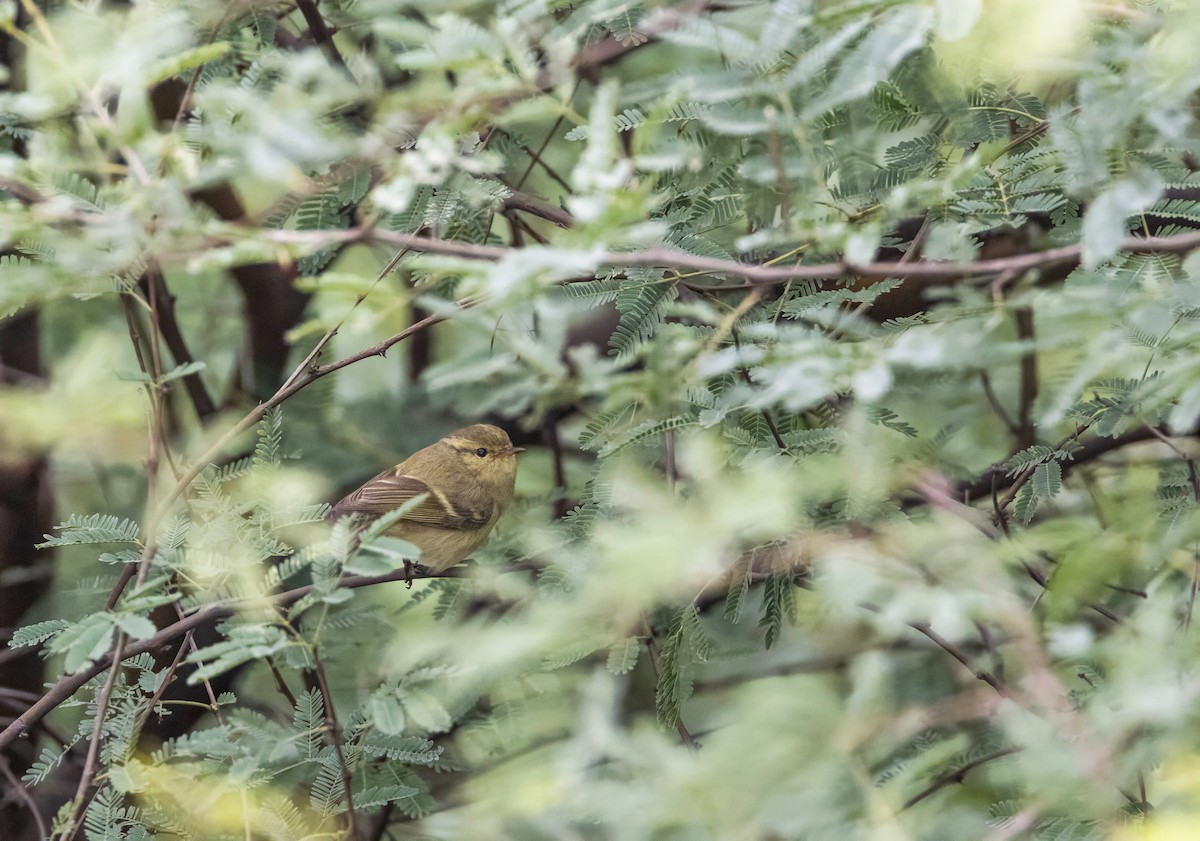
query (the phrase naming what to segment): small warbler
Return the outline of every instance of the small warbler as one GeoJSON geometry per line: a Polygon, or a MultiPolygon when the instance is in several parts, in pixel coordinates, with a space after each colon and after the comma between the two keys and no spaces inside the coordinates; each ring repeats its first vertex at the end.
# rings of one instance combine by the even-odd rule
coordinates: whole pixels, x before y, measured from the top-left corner
{"type": "Polygon", "coordinates": [[[384,532],[409,541],[421,549],[420,562],[435,573],[458,564],[481,546],[513,498],[517,466],[515,456],[525,448],[514,447],[507,433],[493,425],[477,424],[458,430],[412,455],[398,465],[382,472],[336,503],[330,515],[334,520],[354,513],[376,519],[424,493],[427,497],[384,532]]]}

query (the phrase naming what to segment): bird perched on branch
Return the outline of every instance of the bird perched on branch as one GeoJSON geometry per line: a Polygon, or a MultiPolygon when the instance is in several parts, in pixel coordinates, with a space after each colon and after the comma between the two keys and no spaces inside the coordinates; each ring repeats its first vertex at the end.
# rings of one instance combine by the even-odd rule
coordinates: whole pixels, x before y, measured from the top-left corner
{"type": "Polygon", "coordinates": [[[482,545],[513,498],[517,465],[515,456],[525,448],[515,447],[506,432],[492,425],[476,424],[452,433],[378,475],[339,501],[329,515],[335,520],[355,513],[375,520],[421,495],[426,497],[383,532],[409,541],[421,548],[420,563],[433,572],[443,571],[463,560],[482,545]]]}

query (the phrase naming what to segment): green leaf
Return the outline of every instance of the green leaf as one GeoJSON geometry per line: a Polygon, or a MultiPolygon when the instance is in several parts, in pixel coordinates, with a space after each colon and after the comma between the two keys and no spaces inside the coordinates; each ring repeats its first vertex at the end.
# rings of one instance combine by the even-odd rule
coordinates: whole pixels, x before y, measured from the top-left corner
{"type": "Polygon", "coordinates": [[[170,58],[159,61],[148,68],[143,85],[148,88],[175,76],[185,73],[205,64],[216,61],[230,52],[231,45],[223,41],[216,41],[182,50],[170,58]]]}
{"type": "Polygon", "coordinates": [[[412,798],[419,793],[419,789],[411,786],[399,785],[379,786],[367,788],[353,795],[356,809],[372,810],[376,807],[399,800],[412,798]]]}
{"type": "Polygon", "coordinates": [[[193,361],[179,365],[170,371],[163,374],[161,381],[165,383],[202,371],[207,367],[205,362],[197,361],[193,361]]]}
{"type": "Polygon", "coordinates": [[[8,643],[10,649],[38,644],[48,639],[72,624],[63,619],[51,619],[17,629],[12,635],[8,643]]]}
{"type": "Polygon", "coordinates": [[[1051,461],[1037,465],[1030,483],[1033,488],[1033,493],[1041,499],[1046,500],[1050,499],[1057,495],[1061,489],[1062,473],[1061,464],[1057,461],[1051,461]]]}
{"type": "Polygon", "coordinates": [[[123,613],[116,616],[115,621],[119,628],[134,639],[145,639],[154,635],[158,629],[149,618],[143,616],[123,613]]]}
{"type": "Polygon", "coordinates": [[[128,519],[120,519],[113,515],[96,514],[84,517],[72,515],[64,522],[55,527],[61,531],[60,536],[44,535],[45,541],[36,545],[36,548],[47,548],[72,545],[120,542],[133,543],[138,542],[139,526],[136,522],[128,519]]]}
{"type": "Polygon", "coordinates": [[[678,293],[676,284],[659,279],[643,279],[631,278],[623,281],[617,295],[617,308],[621,315],[611,339],[611,352],[620,361],[628,361],[639,347],[652,337],[665,316],[666,306],[676,299],[678,293]]]}
{"type": "Polygon", "coordinates": [[[267,410],[257,428],[258,442],[255,447],[254,456],[255,465],[265,467],[277,466],[280,460],[280,452],[282,440],[282,410],[278,405],[267,410]]]}
{"type": "Polygon", "coordinates": [[[785,619],[794,624],[796,619],[795,587],[791,573],[773,573],[764,581],[759,627],[766,629],[765,646],[770,649],[780,637],[785,619]]]}
{"type": "Polygon", "coordinates": [[[379,731],[388,735],[398,735],[403,733],[406,723],[405,710],[393,692],[379,691],[372,694],[368,702],[368,709],[371,720],[379,731]]]}
{"type": "Polygon", "coordinates": [[[101,612],[87,616],[79,622],[62,630],[51,640],[49,648],[52,652],[65,655],[64,670],[70,674],[76,673],[85,666],[94,662],[109,650],[116,618],[109,612],[101,612]]]}
{"type": "Polygon", "coordinates": [[[200,665],[188,678],[189,685],[193,685],[216,676],[247,662],[263,659],[286,649],[290,644],[284,632],[279,628],[267,625],[249,625],[233,626],[229,629],[225,640],[199,649],[187,657],[187,662],[200,665]]]}
{"type": "Polygon", "coordinates": [[[838,106],[868,95],[875,85],[885,80],[891,70],[913,51],[923,46],[933,21],[931,10],[920,6],[901,6],[887,10],[875,23],[865,37],[845,54],[832,81],[824,95],[817,98],[804,109],[805,117],[811,118],[827,112],[838,106]]]}
{"type": "Polygon", "coordinates": [[[1083,262],[1085,267],[1093,267],[1116,254],[1128,231],[1127,219],[1133,214],[1150,207],[1158,198],[1165,184],[1152,172],[1141,171],[1136,178],[1122,180],[1105,190],[1088,205],[1082,228],[1083,262]]]}
{"type": "Polygon", "coordinates": [[[731,571],[731,579],[723,610],[723,616],[726,621],[736,624],[740,621],[745,603],[745,598],[749,591],[752,555],[746,554],[738,560],[731,571]]]}
{"type": "Polygon", "coordinates": [[[306,690],[296,697],[296,702],[293,712],[293,726],[303,737],[308,747],[307,756],[311,758],[315,757],[320,748],[322,740],[322,734],[325,724],[325,713],[323,700],[318,689],[314,687],[306,690]]]}
{"type": "Polygon", "coordinates": [[[606,665],[609,672],[616,675],[626,674],[635,668],[641,648],[641,642],[638,637],[634,636],[614,644],[610,647],[606,665]]]}
{"type": "Polygon", "coordinates": [[[430,692],[409,687],[401,687],[398,692],[406,714],[417,725],[427,732],[432,733],[444,732],[454,724],[453,718],[440,701],[430,692]]]}

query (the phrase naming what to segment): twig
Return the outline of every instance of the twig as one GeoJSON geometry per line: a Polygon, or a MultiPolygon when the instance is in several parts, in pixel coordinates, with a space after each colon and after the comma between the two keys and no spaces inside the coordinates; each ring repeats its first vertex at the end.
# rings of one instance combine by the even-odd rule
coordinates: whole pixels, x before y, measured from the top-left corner
{"type": "MultiPolygon", "coordinates": [[[[643,632],[654,673],[657,681],[661,675],[661,668],[659,652],[649,620],[643,617],[643,632]]],[[[676,730],[683,744],[693,753],[697,752],[698,748],[696,741],[683,722],[681,715],[676,722],[676,730]]]]}
{"type": "Polygon", "coordinates": [[[901,807],[901,812],[908,809],[949,785],[962,783],[969,772],[980,766],[1004,757],[1020,752],[1024,748],[1018,747],[1009,747],[992,753],[970,762],[953,771],[939,777],[928,787],[907,800],[901,807]]]}
{"type": "Polygon", "coordinates": [[[513,213],[505,215],[515,227],[518,227],[541,245],[546,245],[550,242],[547,238],[530,226],[528,222],[513,213]]]}
{"type": "MultiPolygon", "coordinates": [[[[536,162],[538,162],[550,142],[556,135],[564,119],[564,115],[560,114],[550,128],[536,153],[531,154],[531,159],[526,169],[516,183],[515,189],[520,190],[531,173],[536,162]]],[[[575,93],[578,89],[579,84],[577,81],[568,100],[568,102],[573,98],[575,93]]]]}
{"type": "Polygon", "coordinates": [[[194,631],[188,631],[180,645],[173,660],[148,703],[142,721],[142,725],[148,720],[154,709],[161,700],[174,677],[186,654],[189,643],[193,643],[194,631]]]}
{"type": "MultiPolygon", "coordinates": [[[[172,123],[171,134],[177,130],[182,121],[193,93],[205,66],[201,64],[195,68],[181,97],[178,109],[172,123]]],[[[206,43],[213,44],[232,13],[240,7],[240,3],[229,3],[224,13],[213,29],[206,43]]],[[[162,165],[166,165],[167,158],[164,156],[162,165]]]]}
{"type": "Polygon", "coordinates": [[[925,636],[972,672],[975,677],[991,686],[996,692],[1004,696],[1008,696],[1008,690],[1000,679],[990,672],[974,667],[967,655],[955,645],[938,634],[926,623],[921,622],[907,623],[912,628],[925,636]]]}
{"type": "Polygon", "coordinates": [[[1161,441],[1183,461],[1188,471],[1189,484],[1192,491],[1194,501],[1200,503],[1200,477],[1197,473],[1194,458],[1187,455],[1177,446],[1173,443],[1167,435],[1155,427],[1147,426],[1152,434],[1161,441]]]}
{"type": "MultiPolygon", "coordinates": [[[[1082,443],[1079,449],[1074,452],[1071,460],[1061,462],[1064,476],[1071,470],[1096,459],[1108,453],[1130,445],[1154,439],[1159,427],[1141,426],[1115,437],[1096,437],[1082,443]]],[[[1015,480],[1011,477],[1006,476],[1002,468],[998,465],[988,468],[979,478],[955,485],[955,496],[968,502],[980,499],[992,493],[993,489],[1002,490],[1010,486],[1015,480]]]]}
{"type": "MultiPolygon", "coordinates": [[[[519,148],[527,154],[536,164],[540,165],[545,173],[560,186],[569,192],[573,191],[571,185],[553,168],[547,163],[541,155],[523,144],[519,144],[519,148]]],[[[545,150],[545,143],[541,148],[545,150]]]]}
{"type": "Polygon", "coordinates": [[[267,656],[266,662],[274,678],[278,689],[288,702],[291,708],[296,708],[298,703],[296,697],[291,691],[279,670],[273,657],[267,656]]]}
{"type": "Polygon", "coordinates": [[[62,841],[71,841],[81,824],[82,817],[87,805],[86,795],[97,769],[100,747],[108,706],[124,654],[126,637],[123,632],[118,634],[112,662],[106,680],[97,697],[95,719],[91,737],[83,768],[74,798],[74,807],[61,835],[62,841]]]}
{"type": "Polygon", "coordinates": [[[347,808],[349,838],[353,841],[357,838],[357,818],[352,796],[352,779],[344,754],[340,729],[331,693],[322,662],[317,651],[314,648],[313,655],[314,670],[323,700],[331,737],[341,771],[347,808]]]}
{"type": "MultiPolygon", "coordinates": [[[[778,449],[783,453],[787,453],[788,449],[771,414],[767,409],[763,408],[759,411],[770,432],[778,449]]],[[[744,366],[738,366],[739,377],[748,385],[753,387],[753,382],[748,369],[744,366]]],[[[736,326],[731,326],[730,333],[736,349],[740,350],[740,340],[736,326]]]]}
{"type": "Polygon", "coordinates": [[[1020,439],[1021,435],[1020,429],[1008,414],[999,400],[992,387],[989,376],[986,370],[981,369],[979,373],[984,395],[992,409],[1015,439],[1020,439]]]}
{"type": "Polygon", "coordinates": [[[503,208],[525,212],[547,220],[562,228],[569,228],[574,225],[575,220],[572,214],[549,202],[534,196],[515,190],[503,202],[503,208]]]}
{"type": "MultiPolygon", "coordinates": [[[[998,507],[1001,512],[1013,502],[1020,491],[1034,476],[1037,468],[1042,462],[1038,462],[1021,471],[1015,478],[1005,495],[999,500],[998,507]]],[[[1066,436],[1055,445],[1054,450],[1058,451],[1077,438],[1090,427],[1090,422],[1078,426],[1074,432],[1066,436]]]]}
{"type": "Polygon", "coordinates": [[[38,830],[39,837],[48,839],[49,833],[35,801],[29,791],[16,777],[9,765],[9,761],[7,757],[0,756],[0,772],[7,782],[8,786],[25,804],[31,813],[38,830]]]}

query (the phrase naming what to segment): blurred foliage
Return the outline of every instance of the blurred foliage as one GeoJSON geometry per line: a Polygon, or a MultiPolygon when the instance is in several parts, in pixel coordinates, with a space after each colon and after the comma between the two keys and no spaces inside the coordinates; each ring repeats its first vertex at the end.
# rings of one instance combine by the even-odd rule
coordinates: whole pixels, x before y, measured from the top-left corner
{"type": "Polygon", "coordinates": [[[50,456],[63,523],[42,545],[55,551],[57,587],[9,644],[41,647],[57,677],[88,669],[118,648],[125,668],[101,670],[52,714],[65,744],[36,729],[41,758],[24,775],[35,792],[101,733],[94,788],[60,808],[50,834],[100,839],[374,839],[1049,839],[1194,837],[1200,825],[1195,606],[1200,569],[1200,482],[1194,462],[1200,385],[1200,257],[1124,248],[1128,235],[1183,236],[1200,224],[1199,5],[1173,0],[897,0],[647,3],[601,0],[0,3],[16,53],[0,103],[0,311],[41,318],[48,376],[0,387],[4,457],[50,456]],[[328,499],[457,426],[487,418],[526,436],[516,505],[462,576],[359,586],[395,570],[407,547],[325,523],[328,499]],[[432,312],[430,365],[405,356],[414,338],[320,378],[259,417],[242,391],[247,313],[226,271],[260,264],[287,270],[311,300],[288,334],[297,371],[322,335],[324,364],[372,348],[432,312]],[[1080,243],[1075,268],[864,279],[847,272],[771,284],[631,257],[649,250],[780,267],[890,259],[920,265],[1005,257],[1080,243]],[[192,358],[158,349],[163,306],[145,282],[160,271],[192,358]],[[176,633],[153,655],[126,651],[199,613],[219,623],[209,642],[176,633]],[[233,688],[182,702],[162,693],[181,665],[193,686],[230,676],[233,688]],[[198,702],[206,711],[186,734],[158,741],[147,726],[198,702]],[[203,196],[224,188],[242,197],[244,217],[223,218],[203,196]],[[183,386],[197,376],[222,410],[201,418],[183,386]],[[461,244],[463,249],[400,247],[406,234],[461,244]],[[143,570],[105,610],[120,572],[143,570]]]}

